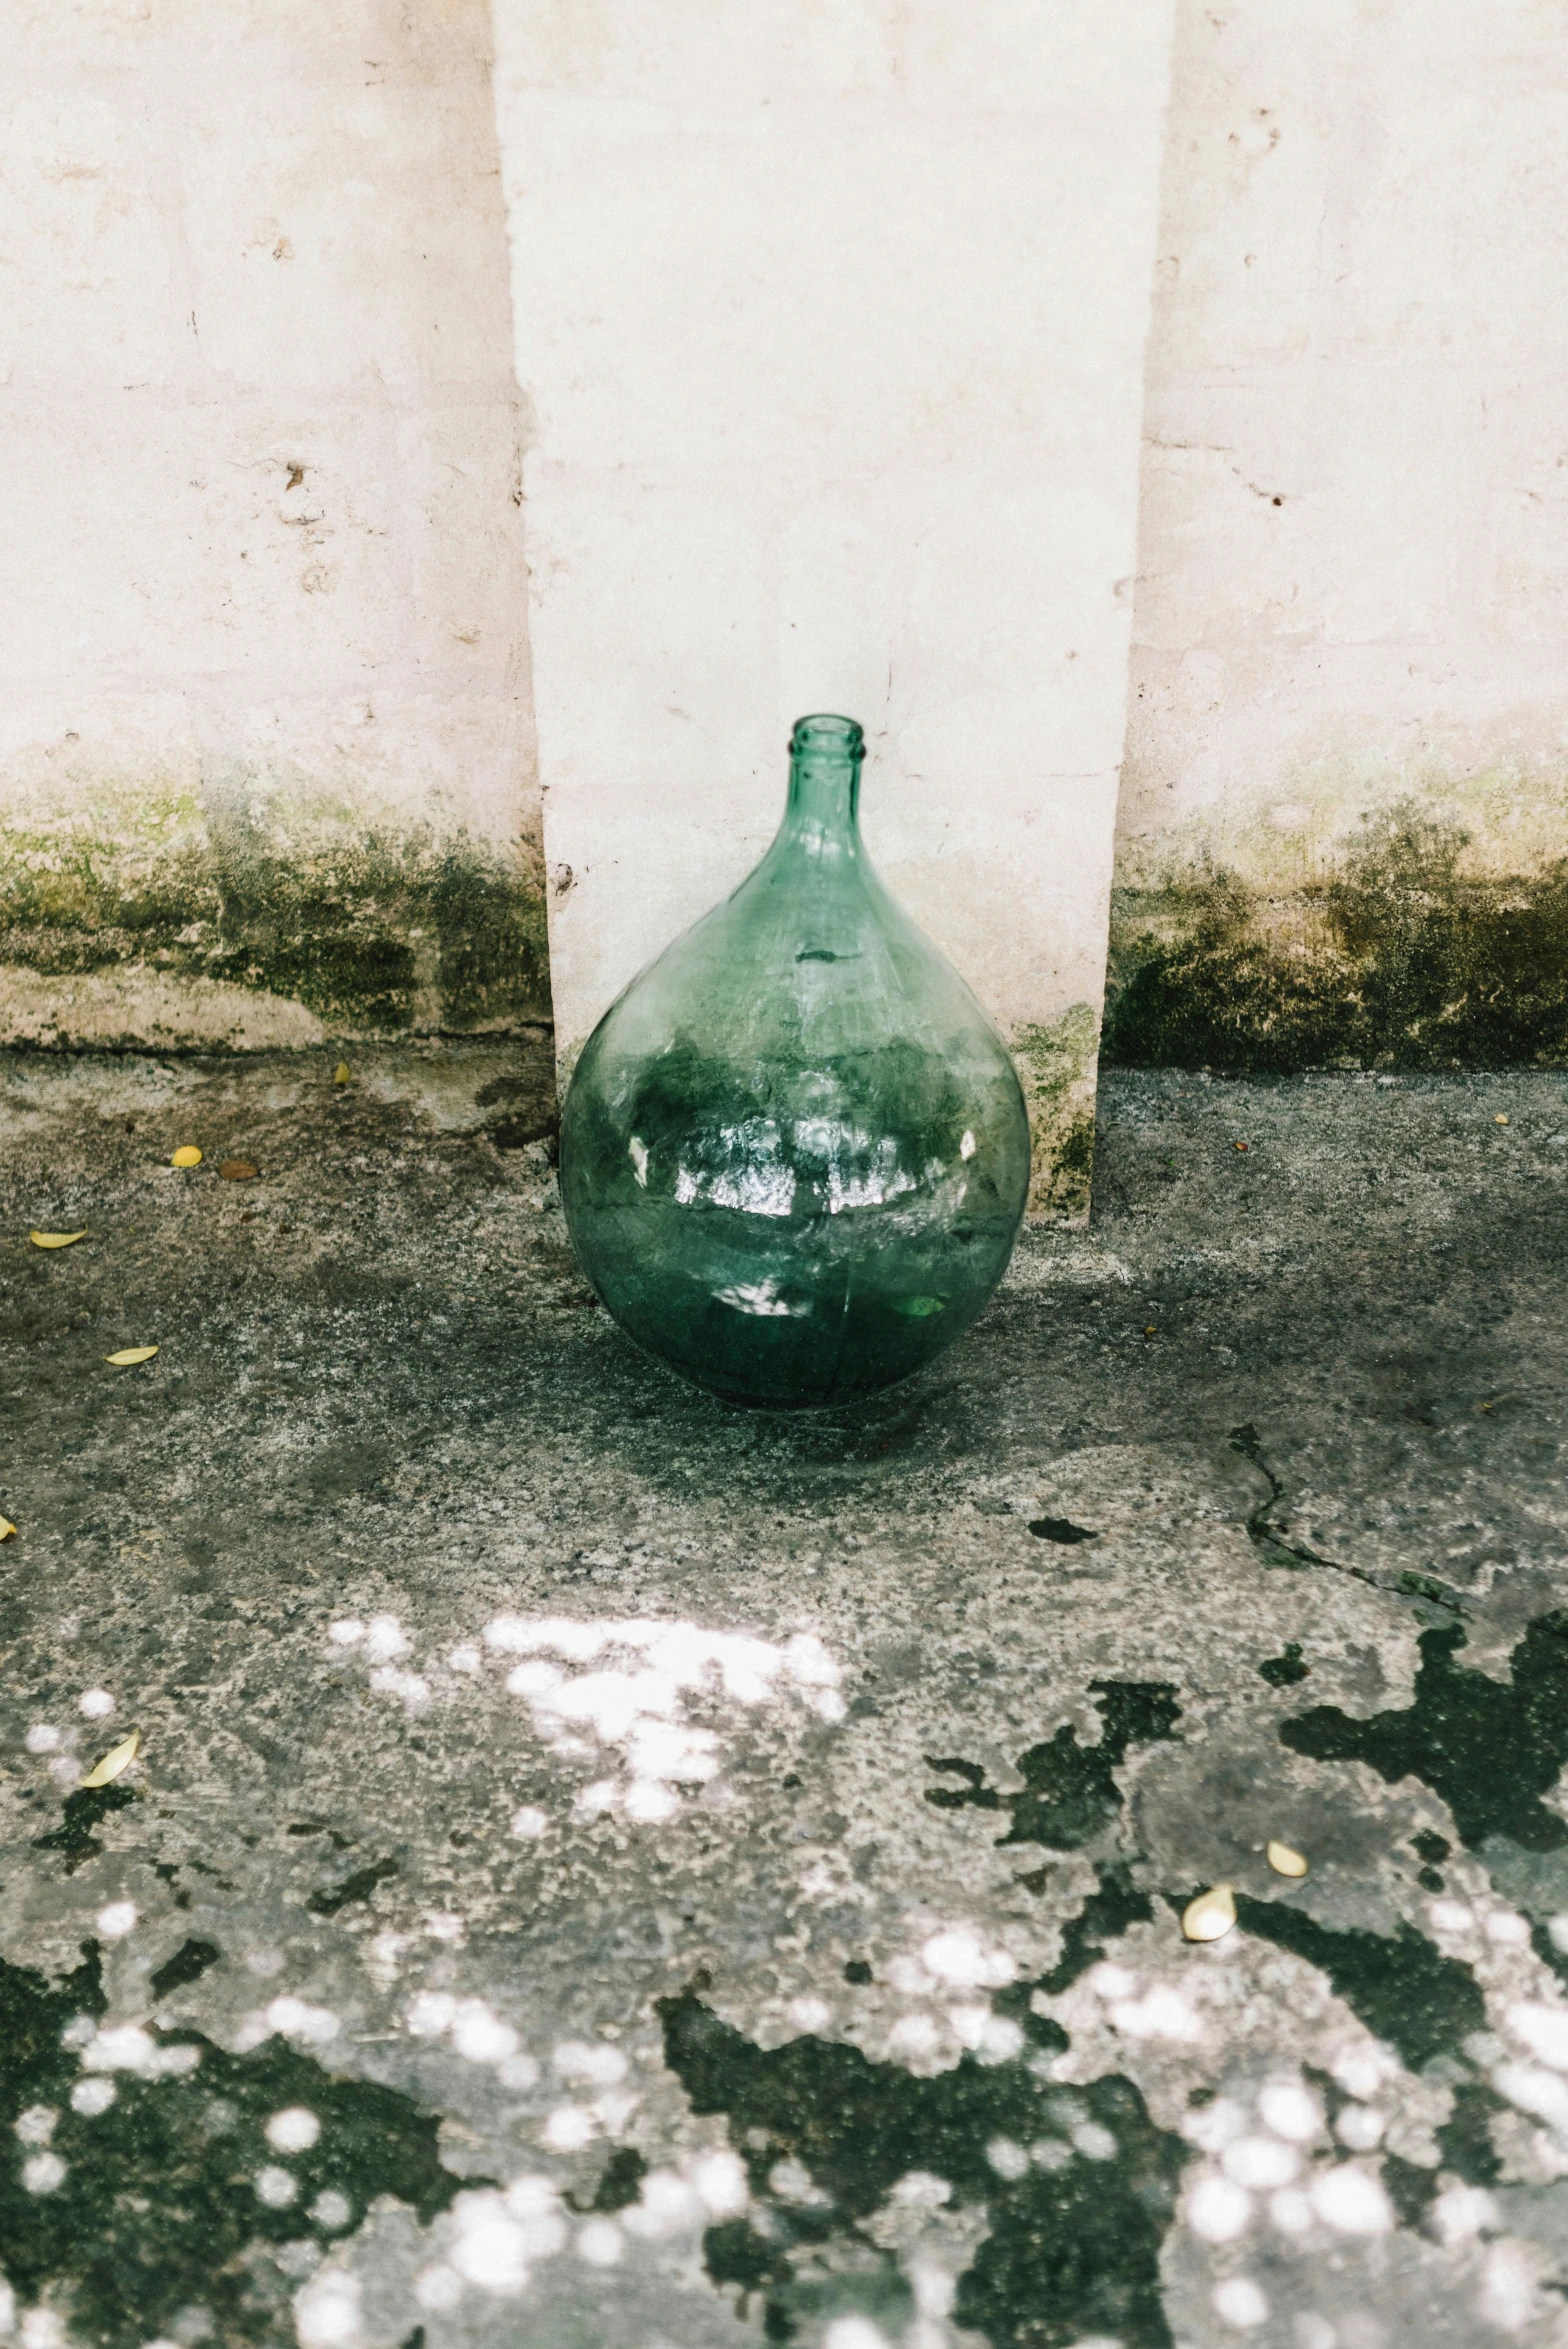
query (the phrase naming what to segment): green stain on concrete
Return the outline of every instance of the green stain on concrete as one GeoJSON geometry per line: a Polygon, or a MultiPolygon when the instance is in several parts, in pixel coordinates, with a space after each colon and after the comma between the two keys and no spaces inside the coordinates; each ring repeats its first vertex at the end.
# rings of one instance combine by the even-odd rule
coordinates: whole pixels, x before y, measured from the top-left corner
{"type": "Polygon", "coordinates": [[[1314,866],[1287,867],[1284,843],[1261,849],[1236,828],[1220,847],[1186,835],[1171,846],[1165,869],[1135,874],[1113,891],[1111,953],[1103,1055],[1112,1064],[1280,1072],[1327,1065],[1416,1069],[1568,1064],[1568,859],[1547,854],[1532,871],[1497,874],[1498,841],[1476,843],[1475,828],[1445,804],[1436,813],[1408,798],[1364,815],[1358,831],[1334,840],[1314,866]]]}
{"type": "Polygon", "coordinates": [[[1107,1955],[1106,1944],[1126,1931],[1134,1923],[1151,1921],[1154,1913],[1150,1895],[1134,1886],[1126,1863],[1110,1863],[1097,1868],[1097,1887],[1064,1925],[1061,1954],[1055,1966],[1039,1980],[1037,1987],[1047,1995],[1058,1996],[1107,1955]]]}
{"type": "Polygon", "coordinates": [[[1124,1762],[1133,1744],[1169,1739],[1182,1712],[1171,1683],[1096,1681],[1089,1688],[1103,1725],[1099,1742],[1081,1746],[1075,1726],[1062,1725],[1050,1740],[1027,1749],[1016,1765],[1026,1784],[1019,1793],[1003,1796],[984,1782],[984,1774],[973,1764],[928,1757],[928,1767],[953,1772],[969,1782],[960,1788],[928,1788],[924,1799],[943,1810],[970,1807],[1008,1811],[1012,1823],[1001,1844],[1033,1842],[1054,1850],[1080,1849],[1114,1820],[1124,1801],[1113,1772],[1124,1762]]]}
{"type": "Polygon", "coordinates": [[[1485,2000],[1469,1966],[1442,1953],[1422,1934],[1402,1919],[1392,1937],[1357,1928],[1337,1930],[1322,1925],[1305,1910],[1235,1895],[1238,1925],[1244,1930],[1288,1950],[1317,1967],[1372,2032],[1396,2048],[1406,2065],[1417,2072],[1436,2055],[1454,2056],[1468,2034],[1485,2027],[1485,2000]]]}
{"type": "Polygon", "coordinates": [[[157,2077],[115,2072],[115,2102],[92,2117],[72,2109],[70,2091],[84,2075],[70,2026],[102,2021],[107,2009],[97,1945],[83,1944],[83,1964],[59,1981],[0,1962],[0,2265],[24,2307],[47,2296],[75,2340],[103,2349],[129,2349],[177,2330],[182,2311],[205,2310],[212,2338],[235,2346],[277,2340],[277,2307],[257,2291],[248,2263],[259,2249],[308,2237],[324,2246],[361,2222],[375,2197],[392,2195],[429,2224],[466,2183],[442,2167],[437,2150],[438,2119],[392,2089],[336,2075],[276,2038],[236,2057],[192,2030],[148,2031],[159,2051],[186,2050],[191,2070],[157,2077]],[[14,2134],[17,2117],[34,2106],[56,2114],[49,2149],[66,2165],[63,2181],[47,2194],[28,2191],[21,2175],[30,2150],[14,2134]],[[281,2157],[265,2140],[265,2120],[289,2106],[305,2106],[321,2120],[321,2134],[308,2152],[281,2157]],[[281,2210],[260,2200],[253,2181],[262,2167],[286,2167],[297,2182],[297,2196],[281,2210]],[[310,2215],[318,2195],[342,2195],[350,2214],[335,2228],[310,2215]]]}
{"type": "Polygon", "coordinates": [[[927,2171],[949,2183],[953,2205],[984,2207],[990,2231],[958,2284],[954,2318],[997,2349],[1062,2349],[1089,2336],[1113,2337],[1126,2349],[1172,2349],[1160,2292],[1159,2257],[1187,2150],[1180,2138],[1153,2125],[1137,2087],[1118,2074],[1070,2089],[1042,2080],[1026,2059],[983,2066],[966,2054],[955,2068],[927,2080],[814,2035],[763,2051],[689,1992],[660,2002],[666,2059],[698,2114],[723,2114],[763,2207],[760,2219],[725,2222],[705,2236],[705,2259],[714,2282],[763,2298],[765,2339],[788,2342],[806,2322],[853,2310],[902,2330],[909,2297],[891,2256],[877,2248],[865,2226],[908,2171],[927,2171]],[[1023,2147],[1055,2141],[1059,2166],[1032,2165],[1017,2179],[1002,2178],[987,2153],[999,2136],[1023,2147]],[[801,2164],[828,2202],[816,2208],[785,2204],[770,2188],[771,2172],[784,2159],[801,2164]],[[1114,2144],[1105,2159],[1089,2159],[1073,2146],[1072,2131],[1090,2122],[1114,2144]]]}
{"type": "Polygon", "coordinates": [[[170,791],[107,797],[57,825],[0,827],[0,962],[55,976],[149,970],[172,978],[214,980],[297,1001],[338,1032],[365,1036],[421,1030],[480,1031],[550,1016],[543,887],[534,853],[468,836],[364,818],[347,806],[311,803],[291,826],[262,827],[232,793],[207,807],[195,794],[170,791]]]}
{"type": "Polygon", "coordinates": [[[1363,1760],[1391,1784],[1409,1774],[1434,1789],[1448,1805],[1465,1845],[1474,1849],[1496,1834],[1529,1851],[1546,1852],[1568,1845],[1568,1821],[1539,1799],[1553,1788],[1568,1757],[1568,1611],[1553,1611],[1534,1620],[1513,1650],[1508,1684],[1454,1663],[1466,1636],[1459,1626],[1427,1630],[1419,1640],[1420,1661],[1411,1706],[1358,1720],[1329,1705],[1291,1717],[1280,1725],[1280,1740],[1292,1750],[1320,1760],[1363,1760]]]}
{"type": "Polygon", "coordinates": [[[1302,1646],[1298,1643],[1287,1643],[1278,1657],[1266,1659],[1258,1665],[1259,1674],[1272,1686],[1281,1687],[1297,1684],[1310,1675],[1310,1667],[1303,1661],[1302,1646]]]}

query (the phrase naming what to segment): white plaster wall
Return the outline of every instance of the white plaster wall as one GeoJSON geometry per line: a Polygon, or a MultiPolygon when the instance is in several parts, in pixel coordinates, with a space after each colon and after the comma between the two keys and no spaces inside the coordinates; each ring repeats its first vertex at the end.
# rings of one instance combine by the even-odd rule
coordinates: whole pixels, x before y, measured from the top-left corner
{"type": "Polygon", "coordinates": [[[1412,794],[1463,824],[1473,872],[1511,872],[1563,851],[1568,730],[1568,268],[1568,15],[1538,0],[1181,0],[1149,371],[1132,709],[1121,817],[1121,870],[1129,881],[1156,879],[1167,854],[1205,849],[1248,875],[1310,877],[1352,837],[1364,811],[1412,794]]]}
{"type": "MultiPolygon", "coordinates": [[[[527,689],[517,414],[485,0],[12,0],[0,24],[0,408],[6,452],[0,558],[0,828],[46,861],[83,850],[139,874],[225,825],[287,857],[363,839],[468,834],[524,867],[538,824],[527,689]]],[[[35,977],[0,980],[0,1033],[133,1036],[148,1023],[161,1040],[264,1041],[311,1031],[298,1012],[131,966],[82,981],[79,1010],[49,1022],[35,977]]]]}
{"type": "Polygon", "coordinates": [[[1091,1102],[1117,777],[1123,737],[1142,373],[1169,30],[1169,0],[997,0],[981,12],[952,0],[659,0],[495,0],[498,111],[511,232],[518,372],[536,417],[526,462],[535,689],[550,875],[552,981],[563,1070],[625,980],[749,869],[778,820],[790,721],[809,709],[839,709],[866,724],[865,829],[882,871],[1016,1040],[1032,1039],[1043,1197],[1056,1144],[1091,1102]]]}

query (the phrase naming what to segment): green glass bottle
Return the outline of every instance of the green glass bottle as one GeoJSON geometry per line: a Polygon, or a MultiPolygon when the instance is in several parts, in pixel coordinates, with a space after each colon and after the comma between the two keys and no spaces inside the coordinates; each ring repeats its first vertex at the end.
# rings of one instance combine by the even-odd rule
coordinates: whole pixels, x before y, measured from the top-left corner
{"type": "Polygon", "coordinates": [[[577,1063],[561,1121],[561,1184],[568,1227],[586,1274],[617,1323],[648,1353],[729,1402],[779,1411],[850,1403],[902,1380],[950,1344],[980,1313],[1005,1269],[1025,1207],[1031,1146],[1020,1082],[1002,1040],[962,980],[889,895],[870,865],[857,828],[863,730],[849,718],[821,715],[795,725],[785,819],[765,857],[733,895],[690,928],[630,984],[600,1022],[577,1063]]]}

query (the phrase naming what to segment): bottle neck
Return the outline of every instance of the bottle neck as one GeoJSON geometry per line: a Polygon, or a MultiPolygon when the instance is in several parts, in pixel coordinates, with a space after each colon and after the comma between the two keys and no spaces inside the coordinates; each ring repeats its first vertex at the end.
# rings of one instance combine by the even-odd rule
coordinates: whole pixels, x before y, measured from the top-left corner
{"type": "Polygon", "coordinates": [[[799,720],[792,739],[788,796],[779,839],[808,854],[853,858],[859,855],[858,804],[864,735],[852,720],[824,717],[799,720]]]}

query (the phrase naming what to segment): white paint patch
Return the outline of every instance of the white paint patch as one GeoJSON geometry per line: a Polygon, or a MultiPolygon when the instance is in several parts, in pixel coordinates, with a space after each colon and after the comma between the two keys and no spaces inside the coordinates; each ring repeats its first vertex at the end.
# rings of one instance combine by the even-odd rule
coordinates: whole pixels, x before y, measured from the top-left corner
{"type": "Polygon", "coordinates": [[[1509,2008],[1506,2017],[1507,2028],[1517,2038],[1522,2040],[1540,2061],[1559,2071],[1568,2071],[1568,2010],[1536,2002],[1520,2001],[1509,2008]]]}
{"type": "Polygon", "coordinates": [[[321,2132],[320,2120],[314,2112],[302,2106],[281,2109],[266,2121],[264,2133],[268,2142],[276,2151],[293,2154],[307,2151],[317,2143],[321,2132]]]}
{"type": "Polygon", "coordinates": [[[1030,2156],[1023,2146],[1005,2137],[999,2136],[990,2141],[986,2148],[986,2160],[996,2174],[1006,2180],[1017,2180],[1026,2174],[1030,2166],[1030,2156]]]}
{"type": "Polygon", "coordinates": [[[325,2189],[310,2206],[309,2215],[314,2224],[329,2232],[341,2231],[351,2223],[354,2215],[354,2208],[348,2197],[335,2189],[325,2189]]]}
{"type": "Polygon", "coordinates": [[[293,2203],[298,2193],[298,2182],[288,2170],[276,2165],[267,2165],[256,2173],[253,2183],[257,2198],[270,2208],[284,2208],[293,2203]]]}
{"type": "Polygon", "coordinates": [[[20,2334],[21,2349],[68,2349],[67,2336],[61,2318],[52,2311],[39,2308],[26,2312],[21,2321],[20,2334]]]}
{"type": "Polygon", "coordinates": [[[1243,2109],[1233,2098],[1220,2097],[1208,2106],[1186,2113],[1180,2121],[1180,2133],[1206,2153],[1217,2154],[1246,2128],[1246,2116],[1243,2109]]]}
{"type": "Polygon", "coordinates": [[[73,2109],[85,2117],[97,2117],[110,2108],[116,2100],[117,2090],[112,2079],[100,2076],[78,2081],[71,2091],[70,2101],[73,2109]]]}
{"type": "Polygon", "coordinates": [[[612,2087],[624,2080],[628,2071],[627,2059],[617,2047],[603,2043],[570,2040],[558,2043],[552,2052],[551,2063],[559,2077],[571,2084],[587,2083],[597,2087],[612,2087]]]}
{"type": "Polygon", "coordinates": [[[262,2014],[270,2031],[302,2046],[324,2045],[339,2035],[341,2025],[338,2016],[331,2010],[286,1994],[271,2001],[262,2014]]]}
{"type": "Polygon", "coordinates": [[[1484,1923],[1485,1935],[1495,1944],[1502,1946],[1521,1946],[1529,1944],[1530,1928],[1526,1919],[1515,1912],[1499,1909],[1488,1914],[1484,1923]]]}
{"type": "Polygon", "coordinates": [[[1393,2212],[1379,2178],[1354,2164],[1343,2164],[1320,2173],[1311,2183],[1309,2194],[1315,2214],[1334,2231],[1349,2235],[1368,2237],[1388,2232],[1393,2224],[1393,2212]]]}
{"type": "Polygon", "coordinates": [[[1275,2082],[1265,2086],[1258,2098],[1259,2116],[1270,2131],[1290,2143],[1307,2143],[1319,2133],[1323,2125],[1323,2111],[1318,2099],[1299,2082],[1275,2082]]]}
{"type": "Polygon", "coordinates": [[[353,2276],[334,2269],[324,2269],[309,2280],[293,2300],[298,2349],[355,2349],[362,2340],[359,2281],[353,2276]]]}
{"type": "Polygon", "coordinates": [[[1490,2075],[1491,2083],[1503,2097],[1517,2108],[1547,2122],[1550,2127],[1568,2135],[1568,2084],[1556,2072],[1525,2063],[1506,2063],[1495,2068],[1490,2075]]]}
{"type": "Polygon", "coordinates": [[[1369,2152],[1380,2144],[1388,2123],[1386,2115],[1365,2105],[1351,2103],[1341,2111],[1334,2124],[1334,2133],[1345,2146],[1354,2151],[1369,2152]]]}
{"type": "Polygon", "coordinates": [[[428,1912],[423,1919],[423,1930],[425,1937],[450,1946],[461,1946],[465,1943],[467,1930],[465,1920],[456,1912],[428,1912]]]}
{"type": "Polygon", "coordinates": [[[1202,2023],[1186,1998],[1172,1986],[1154,1985],[1141,1999],[1121,2001],[1109,2007],[1109,2020],[1122,2035],[1134,2038],[1150,2038],[1189,2043],[1203,2037],[1202,2023]]]}
{"type": "Polygon", "coordinates": [[[1274,2227],[1288,2238],[1296,2238],[1306,2233],[1313,2224],[1312,2206],[1306,2195],[1295,2188],[1286,2188],[1274,2194],[1269,2202],[1269,2216],[1274,2227]]]}
{"type": "Polygon", "coordinates": [[[397,1615],[381,1614],[372,1617],[365,1628],[363,1644],[367,1659],[374,1665],[394,1664],[412,1653],[413,1643],[404,1631],[397,1615]]]}
{"type": "Polygon", "coordinates": [[[38,2196],[46,2196],[57,2190],[63,2183],[67,2174],[67,2166],[60,2156],[51,2151],[43,2151],[33,2155],[23,2163],[22,2182],[28,2192],[38,2196]]]}
{"type": "Polygon", "coordinates": [[[600,2219],[584,2225],[578,2232],[575,2247],[578,2257],[591,2266],[605,2268],[618,2264],[624,2253],[625,2243],[621,2229],[612,2220],[600,2219]]]}
{"type": "Polygon", "coordinates": [[[53,1783],[67,1791],[75,1786],[82,1774],[81,1764],[72,1756],[62,1753],[49,1763],[49,1775],[53,1783]]]}
{"type": "Polygon", "coordinates": [[[1203,2241],[1221,2243],[1238,2239],[1250,2223],[1253,2205],[1250,2194],[1223,2176],[1211,2174],[1197,2181],[1187,2198],[1185,2212],[1188,2225],[1203,2241]]]}
{"type": "Polygon", "coordinates": [[[456,2270],[444,2263],[438,2263],[419,2272],[414,2279],[414,2296],[420,2306],[431,2313],[451,2311],[461,2302],[464,2288],[463,2280],[456,2270]]]}
{"type": "Polygon", "coordinates": [[[1220,2159],[1224,2172],[1234,2183],[1252,2190],[1262,2191],[1290,2185],[1300,2172],[1300,2156],[1294,2145],[1279,2138],[1248,2135],[1234,2139],[1224,2149],[1220,2159]]]}
{"type": "Polygon", "coordinates": [[[40,1755],[58,1751],[63,1742],[62,1733],[57,1726],[47,1723],[38,1723],[30,1726],[24,1735],[24,1744],[27,1751],[40,1755]]]}
{"type": "Polygon", "coordinates": [[[1468,1906],[1455,1900],[1443,1898],[1432,1900],[1428,1908],[1429,1922],[1438,1934],[1463,1934],[1473,1930],[1475,1923],[1474,1913],[1468,1906]]]}
{"type": "Polygon", "coordinates": [[[1212,2295],[1212,2305],[1223,2323],[1238,2330],[1252,2329],[1266,2322],[1269,2314],[1269,2304],[1262,2290],[1250,2278],[1238,2277],[1225,2280],[1216,2287],[1212,2295]]]}
{"type": "Polygon", "coordinates": [[[717,2150],[695,2156],[687,2170],[693,2187],[713,2217],[734,2216],[745,2210],[750,2199],[745,2169],[738,2156],[726,2150],[717,2150]]]}
{"type": "Polygon", "coordinates": [[[799,2032],[810,2035],[819,2034],[826,2030],[831,2020],[831,2010],[822,1999],[803,1995],[791,2001],[787,2010],[789,2021],[799,2032]]]}
{"type": "Polygon", "coordinates": [[[482,1669],[482,1651],[477,1645],[470,1643],[461,1643],[448,1652],[447,1661],[449,1669],[464,1675],[477,1675],[482,1669]]]}
{"type": "Polygon", "coordinates": [[[23,2111],[14,2122],[14,2132],[23,2145],[37,2148],[47,2146],[52,2138],[58,2117],[55,2109],[41,2105],[34,2105],[23,2111]]]}
{"type": "Polygon", "coordinates": [[[1527,2247],[1515,2241],[1503,2241],[1490,2250],[1486,2258],[1476,2311],[1485,2321],[1506,2333],[1522,2332],[1539,2312],[1536,2265],[1527,2247]]]}
{"type": "Polygon", "coordinates": [[[132,1902],[123,1900],[108,1904],[98,1912],[95,1921],[97,1929],[105,1939],[113,1941],[126,1937],[134,1928],[138,1920],[138,1910],[132,1902]]]}
{"type": "Polygon", "coordinates": [[[588,2108],[575,2105],[565,2105],[556,2108],[548,2115],[542,2131],[542,2141],[552,2150],[562,2152],[580,2151],[598,2135],[598,2119],[588,2108]]]}
{"type": "Polygon", "coordinates": [[[460,2194],[452,2206],[457,2235],[449,2255],[450,2266],[467,2282],[498,2297],[516,2297],[525,2289],[528,2277],[525,2228],[508,2212],[503,2196],[492,2189],[460,2194]]]}
{"type": "Polygon", "coordinates": [[[1002,1987],[1016,1979],[1017,1965],[1007,1951],[987,1944],[973,1928],[952,1926],[927,1938],[919,1955],[928,1974],[948,1987],[1002,1987]]]}
{"type": "Polygon", "coordinates": [[[393,1665],[384,1665],[372,1670],[369,1676],[370,1686],[378,1692],[398,1697],[410,1712],[420,1712],[429,1704],[430,1685],[422,1676],[404,1671],[393,1665]]]}
{"type": "Polygon", "coordinates": [[[109,1691],[101,1689],[88,1689],[78,1698],[78,1710],[89,1720],[103,1720],[114,1712],[116,1700],[109,1691]]]}
{"type": "MultiPolygon", "coordinates": [[[[483,1650],[499,1658],[517,1658],[505,1685],[525,1705],[532,1729],[548,1750],[567,1762],[599,1764],[599,1771],[579,1790],[574,1807],[579,1820],[614,1813],[640,1825],[662,1825],[678,1813],[693,1790],[711,1783],[721,1769],[726,1714],[793,1701],[829,1723],[845,1717],[841,1670],[815,1635],[801,1632],[778,1644],[744,1633],[710,1630],[688,1620],[647,1618],[592,1620],[500,1615],[483,1629],[483,1650]]],[[[359,1647],[370,1666],[370,1686],[418,1711],[430,1700],[429,1682],[400,1666],[412,1645],[396,1616],[376,1616],[366,1624],[350,1617],[329,1625],[329,1638],[338,1649],[359,1647]]],[[[529,1803],[514,1813],[513,1832],[526,1841],[545,1833],[550,1822],[540,1807],[529,1803]]],[[[448,1654],[470,1658],[477,1664],[482,1650],[473,1642],[448,1654]]]]}
{"type": "Polygon", "coordinates": [[[456,2052],[466,2060],[475,2064],[495,2065],[517,2053],[520,2043],[517,2031],[494,2014],[486,2002],[476,1997],[461,2001],[454,2015],[450,2036],[456,2052]]]}
{"type": "Polygon", "coordinates": [[[887,2335],[869,2319],[853,2316],[837,2318],[829,2324],[823,2336],[823,2349],[891,2349],[887,2335]]]}
{"type": "Polygon", "coordinates": [[[1455,2184],[1444,2190],[1433,2202],[1428,2220],[1445,2247],[1451,2248],[1472,2240],[1483,2232],[1496,2232],[1502,2226],[1498,2207],[1492,2195],[1482,2188],[1455,2184]]]}

